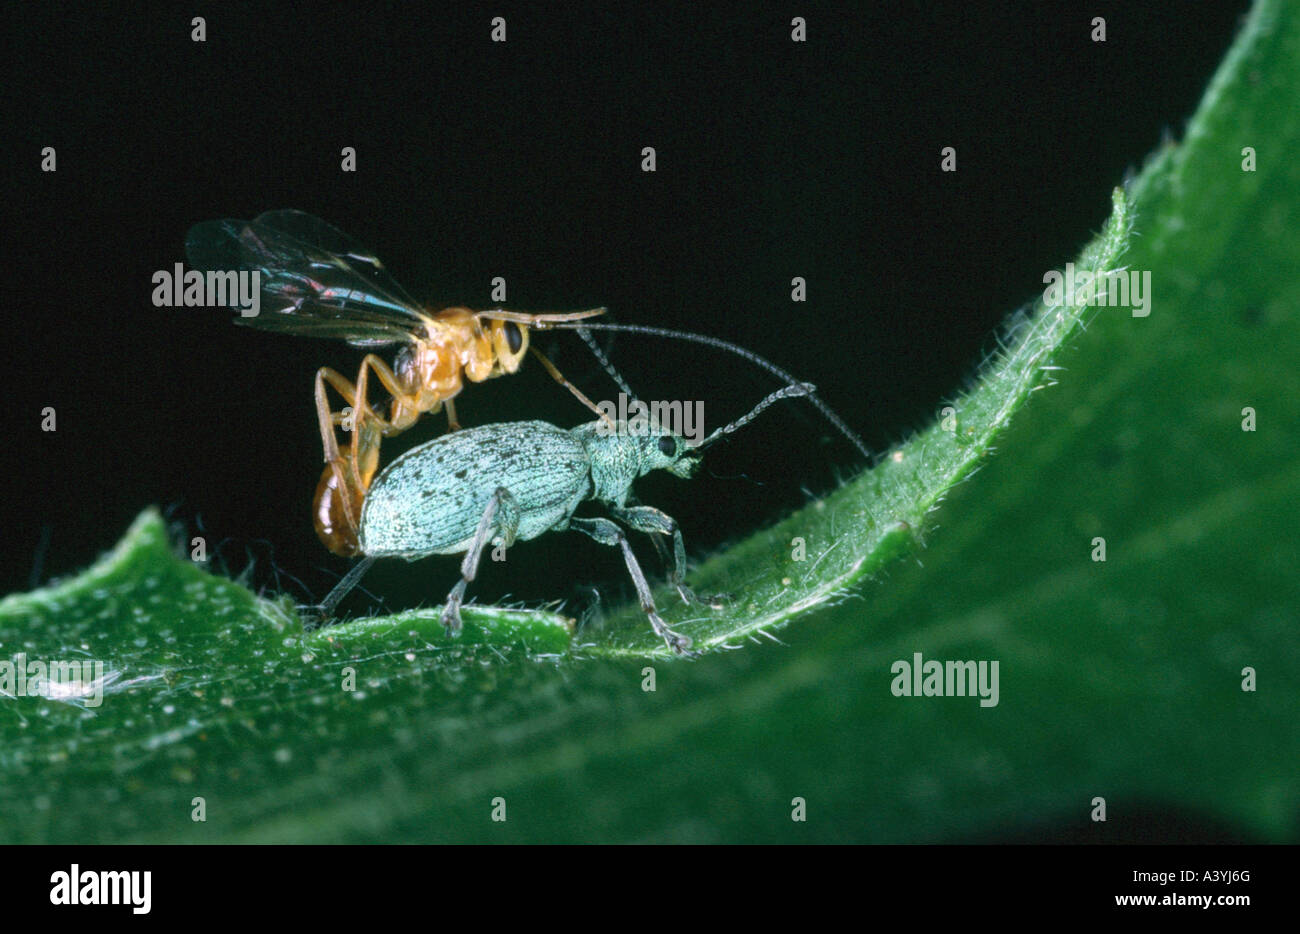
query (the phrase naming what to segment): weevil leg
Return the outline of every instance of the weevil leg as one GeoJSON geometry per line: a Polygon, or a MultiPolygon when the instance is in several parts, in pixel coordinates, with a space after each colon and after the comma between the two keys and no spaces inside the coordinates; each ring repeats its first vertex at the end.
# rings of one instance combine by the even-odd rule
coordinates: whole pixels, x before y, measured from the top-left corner
{"type": "Polygon", "coordinates": [[[298,608],[305,619],[305,629],[315,629],[329,624],[333,619],[337,606],[359,582],[377,559],[371,556],[366,556],[353,566],[318,605],[298,608]]]}
{"type": "MultiPolygon", "coordinates": [[[[663,567],[667,570],[672,567],[673,557],[669,548],[662,535],[650,535],[649,537],[655,548],[658,557],[663,567]]],[[[624,508],[633,508],[641,505],[630,490],[624,508]]]]}
{"type": "Polygon", "coordinates": [[[673,545],[673,557],[668,580],[687,604],[696,602],[695,596],[685,585],[686,560],[683,537],[676,521],[665,513],[653,507],[637,505],[620,507],[614,506],[609,510],[614,517],[631,528],[651,535],[659,546],[663,542],[658,536],[671,536],[673,545]]]}
{"type": "Polygon", "coordinates": [[[664,540],[663,535],[651,535],[649,537],[655,548],[658,557],[661,564],[668,572],[671,576],[674,559],[669,546],[664,540]]]}
{"type": "Polygon", "coordinates": [[[515,541],[521,514],[515,497],[504,487],[498,487],[486,506],[475,534],[462,562],[460,579],[449,594],[442,615],[441,620],[449,635],[457,635],[462,627],[460,609],[468,584],[474,580],[483,550],[495,535],[500,535],[506,548],[511,547],[515,541]]]}
{"type": "Polygon", "coordinates": [[[684,582],[686,570],[686,558],[683,538],[678,523],[671,516],[653,507],[641,505],[611,507],[612,514],[631,528],[650,534],[658,547],[664,548],[661,536],[671,536],[673,541],[673,555],[672,568],[669,573],[669,582],[677,591],[686,604],[705,604],[717,609],[728,600],[727,595],[717,595],[697,596],[684,582]]]}
{"type": "Polygon", "coordinates": [[[625,562],[636,589],[642,610],[646,613],[653,629],[673,651],[679,654],[694,655],[687,651],[692,643],[691,639],[670,629],[658,614],[646,579],[634,555],[626,535],[613,521],[602,518],[576,518],[569,519],[569,527],[587,534],[599,543],[619,547],[622,551],[625,562]]]}

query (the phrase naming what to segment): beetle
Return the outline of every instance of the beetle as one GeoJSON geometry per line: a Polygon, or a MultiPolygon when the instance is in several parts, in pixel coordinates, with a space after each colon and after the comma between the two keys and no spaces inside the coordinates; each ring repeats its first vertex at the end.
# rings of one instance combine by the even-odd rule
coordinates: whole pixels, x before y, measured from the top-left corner
{"type": "Polygon", "coordinates": [[[747,414],[696,443],[646,420],[634,426],[619,420],[612,431],[606,422],[596,421],[567,430],[542,421],[525,421],[491,424],[450,433],[412,449],[391,463],[373,482],[362,508],[358,539],[362,558],[316,608],[325,622],[378,557],[400,557],[411,561],[432,554],[463,554],[460,578],[449,594],[440,620],[451,636],[461,630],[460,607],[469,584],[475,578],[482,552],[490,544],[510,547],[516,542],[535,538],[546,532],[570,529],[584,533],[602,544],[619,547],[651,627],[675,653],[687,653],[692,640],[670,629],[657,612],[650,588],[619,522],[634,530],[671,537],[673,554],[669,581],[687,603],[695,599],[684,583],[686,556],[679,523],[657,508],[628,503],[634,481],[659,468],[684,479],[691,477],[701,462],[704,447],[739,429],[778,399],[810,395],[816,388],[807,383],[794,383],[768,395],[747,414]],[[576,517],[574,511],[586,500],[603,502],[613,519],[576,517]]]}

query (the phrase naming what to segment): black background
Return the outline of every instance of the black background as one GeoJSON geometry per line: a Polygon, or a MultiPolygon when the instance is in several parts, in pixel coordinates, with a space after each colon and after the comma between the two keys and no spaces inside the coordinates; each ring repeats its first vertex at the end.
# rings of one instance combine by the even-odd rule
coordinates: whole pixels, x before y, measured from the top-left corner
{"type": "MultiPolygon", "coordinates": [[[[249,568],[254,584],[319,597],[347,564],[327,554],[311,532],[309,504],[321,465],[310,387],[318,365],[353,373],[361,355],[348,346],[239,329],[217,310],[153,308],[151,274],[182,260],[185,232],[195,222],[293,206],[320,216],[367,243],[410,291],[433,302],[487,305],[490,278],[505,276],[512,307],[544,310],[608,305],[618,320],[689,328],[740,342],[807,379],[878,451],[925,424],[970,374],[1004,315],[1040,290],[1042,273],[1071,259],[1108,215],[1110,189],[1165,139],[1178,137],[1248,5],[1243,1],[970,8],[968,4],[748,5],[739,13],[658,4],[608,13],[513,4],[324,12],[289,5],[259,12],[202,4],[173,11],[12,9],[9,15],[4,147],[10,180],[5,258],[5,502],[0,518],[0,594],[77,570],[114,542],[143,507],[157,503],[186,531],[206,535],[231,573],[249,568]],[[808,43],[789,41],[791,15],[808,18],[808,43]],[[491,16],[507,17],[508,43],[489,42],[491,16]],[[38,171],[42,146],[58,149],[58,172],[38,171]],[[957,148],[958,172],[939,172],[941,147],[957,148]],[[807,278],[809,302],[790,302],[791,277],[807,278]],[[207,17],[207,42],[191,42],[191,15],[207,17]],[[341,148],[356,147],[359,171],[340,172],[341,148]],[[1107,17],[1107,42],[1090,42],[1092,16],[1107,17]],[[642,146],[656,147],[658,172],[640,171],[642,146]],[[42,407],[56,407],[58,431],[40,431],[42,407]]],[[[786,403],[712,453],[697,479],[646,478],[641,497],[679,517],[695,557],[758,526],[857,468],[858,456],[802,403],[786,403]]],[[[682,345],[619,337],[610,352],[643,397],[705,401],[710,426],[735,416],[775,386],[741,361],[682,345]]],[[[579,610],[593,595],[626,593],[619,557],[576,535],[527,542],[503,565],[488,564],[473,593],[481,600],[566,598],[579,610]]],[[[526,417],[576,425],[585,414],[533,364],[518,376],[470,387],[458,401],[466,425],[526,417]]],[[[440,601],[456,575],[451,558],[378,567],[366,583],[392,607],[440,601]]],[[[543,336],[540,344],[592,396],[609,397],[609,385],[573,336],[543,336]]],[[[385,459],[442,431],[440,415],[385,446],[385,459]]],[[[1151,838],[1184,839],[1176,818],[1152,809],[1151,838]]],[[[1202,826],[1191,839],[1231,839],[1222,828],[1202,826]]],[[[346,605],[357,613],[377,606],[363,594],[346,605]]]]}
{"type": "MultiPolygon", "coordinates": [[[[851,916],[864,912],[864,898],[923,911],[927,921],[951,919],[969,924],[977,904],[998,918],[1035,922],[1067,912],[1073,920],[1171,917],[1180,922],[1208,912],[1224,928],[1249,917],[1276,916],[1292,877],[1290,848],[1257,846],[1221,848],[1179,846],[1044,847],[893,847],[888,859],[872,860],[859,887],[827,885],[824,864],[772,854],[764,862],[789,888],[816,889],[825,912],[851,916]],[[1250,905],[1194,908],[1116,906],[1116,896],[1165,896],[1174,895],[1248,896],[1250,905]],[[1176,872],[1183,869],[1246,873],[1250,881],[1205,884],[1134,882],[1134,872],[1176,872]],[[933,897],[940,886],[945,898],[933,897]]],[[[201,903],[205,919],[246,923],[251,906],[283,900],[285,891],[319,892],[322,880],[338,872],[334,850],[299,846],[289,860],[278,849],[256,846],[214,848],[168,846],[100,846],[91,853],[84,847],[50,846],[14,864],[6,876],[14,882],[6,917],[73,917],[188,921],[201,903]],[[151,913],[138,917],[126,906],[49,906],[52,873],[67,872],[74,861],[83,872],[109,869],[151,872],[151,913]],[[212,897],[216,877],[227,881],[218,890],[222,897],[212,897]]],[[[396,879],[418,885],[428,861],[410,859],[410,849],[369,849],[364,859],[347,861],[347,887],[322,898],[300,898],[294,916],[306,924],[374,923],[373,899],[355,893],[389,893],[396,879]]],[[[509,913],[520,901],[500,899],[501,874],[524,876],[537,868],[531,854],[514,854],[495,846],[491,851],[462,848],[457,855],[457,894],[460,902],[491,905],[495,917],[514,922],[509,913]]],[[[572,850],[565,853],[565,869],[575,878],[598,877],[607,867],[572,850]]],[[[710,910],[735,921],[748,906],[701,900],[692,913],[707,918],[710,910]]],[[[683,874],[707,869],[708,863],[685,854],[674,861],[674,869],[683,874]]],[[[524,925],[538,918],[535,904],[516,913],[524,925]]]]}

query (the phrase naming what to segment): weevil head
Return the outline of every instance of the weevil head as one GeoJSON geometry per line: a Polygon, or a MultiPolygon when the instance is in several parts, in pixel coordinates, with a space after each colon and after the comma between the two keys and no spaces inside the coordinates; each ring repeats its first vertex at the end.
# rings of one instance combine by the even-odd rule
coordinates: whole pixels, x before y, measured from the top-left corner
{"type": "Polygon", "coordinates": [[[642,465],[641,473],[645,474],[652,470],[661,469],[681,478],[690,478],[697,471],[702,459],[702,451],[692,446],[681,436],[665,429],[652,428],[638,440],[642,443],[640,453],[642,465]]]}
{"type": "Polygon", "coordinates": [[[690,478],[699,466],[702,452],[679,435],[637,419],[631,423],[611,420],[591,422],[573,429],[572,433],[585,447],[590,461],[593,486],[593,498],[621,504],[625,501],[634,481],[652,470],[663,470],[683,478],[690,478]]]}

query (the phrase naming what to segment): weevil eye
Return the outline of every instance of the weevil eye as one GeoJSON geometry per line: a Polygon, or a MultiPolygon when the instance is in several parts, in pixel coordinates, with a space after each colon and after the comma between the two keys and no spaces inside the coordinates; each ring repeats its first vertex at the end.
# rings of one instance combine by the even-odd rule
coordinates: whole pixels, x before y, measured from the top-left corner
{"type": "Polygon", "coordinates": [[[503,327],[503,329],[509,349],[512,354],[518,354],[522,346],[522,332],[516,323],[512,321],[505,321],[503,327]]]}
{"type": "Polygon", "coordinates": [[[676,443],[675,439],[669,436],[661,436],[658,441],[658,447],[661,453],[666,457],[671,457],[675,455],[676,451],[676,443]]]}

